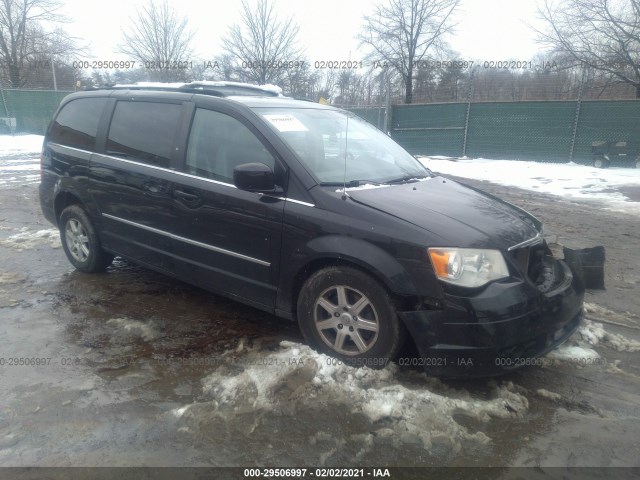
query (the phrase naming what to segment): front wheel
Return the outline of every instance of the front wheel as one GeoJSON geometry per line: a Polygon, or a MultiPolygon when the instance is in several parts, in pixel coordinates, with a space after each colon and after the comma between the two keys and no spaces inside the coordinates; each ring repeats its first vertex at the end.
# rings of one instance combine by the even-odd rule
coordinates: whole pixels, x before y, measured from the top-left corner
{"type": "Polygon", "coordinates": [[[347,363],[358,366],[382,367],[397,354],[405,339],[405,330],[398,319],[392,298],[385,288],[367,274],[351,267],[328,267],[313,274],[304,284],[298,299],[297,309],[300,328],[309,345],[316,350],[338,358],[347,363]]]}
{"type": "Polygon", "coordinates": [[[78,270],[89,273],[102,271],[113,261],[113,256],[103,250],[94,227],[87,214],[79,205],[71,205],[62,211],[59,222],[61,242],[66,255],[72,265],[78,270]]]}
{"type": "Polygon", "coordinates": [[[598,157],[596,158],[595,158],[593,163],[594,167],[599,168],[607,168],[609,165],[609,160],[605,157],[598,157]]]}

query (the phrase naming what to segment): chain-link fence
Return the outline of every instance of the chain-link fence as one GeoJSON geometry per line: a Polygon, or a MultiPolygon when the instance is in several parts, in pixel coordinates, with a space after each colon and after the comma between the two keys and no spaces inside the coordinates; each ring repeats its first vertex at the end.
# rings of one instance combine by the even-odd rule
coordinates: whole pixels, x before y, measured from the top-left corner
{"type": "Polygon", "coordinates": [[[349,109],[382,130],[388,130],[393,138],[413,154],[451,156],[458,157],[535,160],[554,162],[591,162],[597,156],[607,154],[611,160],[624,163],[636,159],[640,153],[640,100],[616,101],[588,101],[501,102],[483,103],[452,103],[392,106],[388,129],[384,123],[385,114],[384,107],[364,107],[349,109]]]}

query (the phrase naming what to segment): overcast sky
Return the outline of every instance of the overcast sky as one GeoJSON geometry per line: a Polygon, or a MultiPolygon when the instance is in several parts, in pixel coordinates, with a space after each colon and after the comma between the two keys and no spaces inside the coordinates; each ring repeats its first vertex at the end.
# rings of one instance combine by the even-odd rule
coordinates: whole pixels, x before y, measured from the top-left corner
{"type": "MultiPolygon", "coordinates": [[[[533,41],[534,35],[525,23],[535,23],[536,0],[463,0],[456,18],[458,22],[457,34],[449,40],[454,49],[459,51],[462,60],[503,60],[507,59],[528,60],[539,50],[533,41]]],[[[280,17],[293,16],[300,27],[300,39],[310,62],[326,60],[361,60],[362,54],[354,37],[360,30],[363,23],[363,16],[370,13],[372,2],[364,0],[274,0],[280,17]]],[[[85,59],[110,60],[127,58],[117,52],[117,45],[121,42],[122,31],[129,23],[129,17],[134,17],[136,8],[145,3],[144,0],[111,0],[107,2],[89,2],[85,0],[66,0],[63,13],[72,21],[64,27],[71,34],[84,40],[90,47],[91,54],[85,59]]],[[[174,10],[189,18],[191,28],[196,32],[194,45],[198,59],[211,59],[221,52],[221,39],[227,32],[229,25],[238,22],[241,9],[240,0],[209,1],[181,0],[173,3],[174,10]]]]}

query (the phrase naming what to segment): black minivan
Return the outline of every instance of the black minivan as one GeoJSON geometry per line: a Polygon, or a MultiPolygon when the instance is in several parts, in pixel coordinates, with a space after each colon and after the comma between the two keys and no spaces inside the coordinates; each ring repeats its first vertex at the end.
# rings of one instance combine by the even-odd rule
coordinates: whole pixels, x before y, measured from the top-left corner
{"type": "Polygon", "coordinates": [[[139,85],[105,88],[71,94],[63,100],[47,130],[43,146],[40,197],[44,217],[59,227],[64,251],[75,268],[86,273],[104,270],[116,255],[298,323],[309,345],[352,365],[382,366],[395,357],[409,334],[421,354],[417,361],[435,375],[487,375],[522,365],[554,348],[574,332],[582,319],[584,287],[578,267],[553,258],[543,236],[542,223],[523,210],[474,189],[434,174],[379,130],[350,113],[328,106],[286,98],[270,89],[225,82],[201,82],[182,85],[139,85]]]}

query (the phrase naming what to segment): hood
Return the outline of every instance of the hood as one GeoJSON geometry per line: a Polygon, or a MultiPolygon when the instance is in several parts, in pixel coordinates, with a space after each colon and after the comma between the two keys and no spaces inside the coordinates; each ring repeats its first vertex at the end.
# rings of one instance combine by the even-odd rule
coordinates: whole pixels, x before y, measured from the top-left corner
{"type": "Polygon", "coordinates": [[[448,240],[448,245],[432,245],[457,247],[506,249],[537,236],[540,225],[538,220],[523,210],[487,194],[442,177],[435,177],[422,181],[380,188],[348,190],[348,194],[354,201],[402,219],[448,240]]]}

